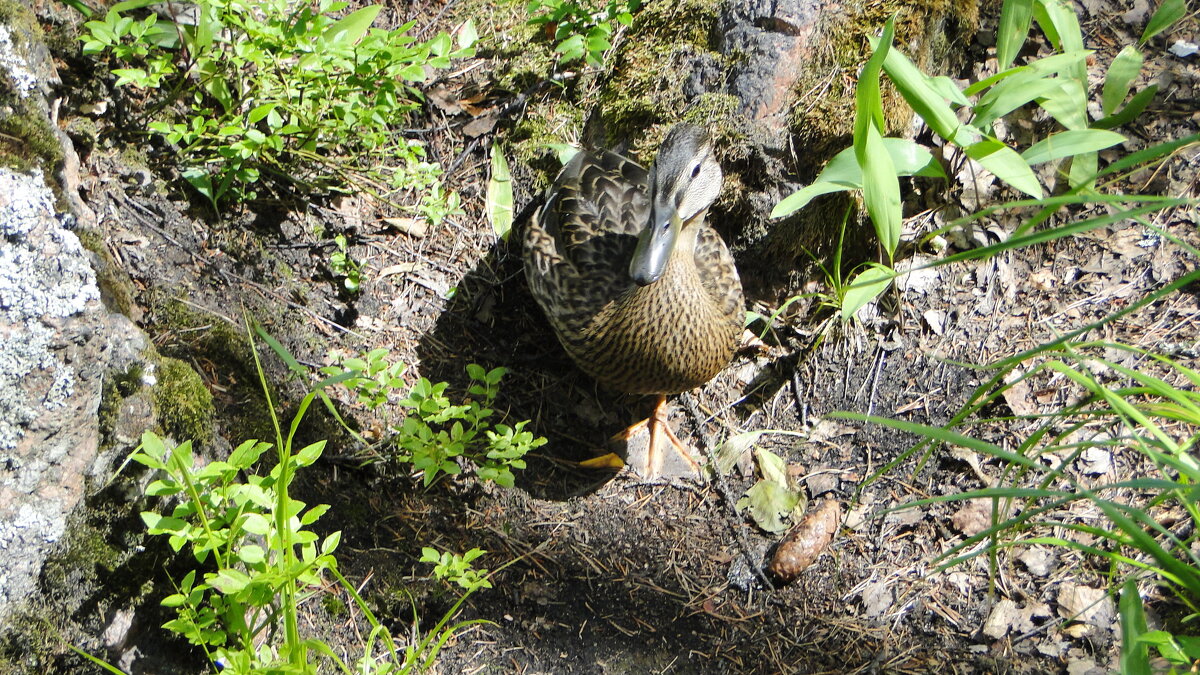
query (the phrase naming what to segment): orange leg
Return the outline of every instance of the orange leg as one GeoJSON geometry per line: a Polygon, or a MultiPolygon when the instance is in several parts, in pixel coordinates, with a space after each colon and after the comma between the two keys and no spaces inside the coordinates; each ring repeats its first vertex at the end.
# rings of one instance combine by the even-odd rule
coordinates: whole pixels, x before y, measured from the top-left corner
{"type": "MultiPolygon", "coordinates": [[[[700,465],[692,456],[688,448],[672,431],[667,420],[666,397],[659,394],[652,415],[612,437],[615,441],[624,442],[629,446],[629,441],[645,429],[649,430],[649,438],[644,457],[637,453],[630,460],[631,468],[640,476],[648,480],[678,477],[696,478],[703,475],[700,465]]],[[[623,461],[613,453],[583,462],[581,466],[592,468],[621,468],[623,461]]]]}

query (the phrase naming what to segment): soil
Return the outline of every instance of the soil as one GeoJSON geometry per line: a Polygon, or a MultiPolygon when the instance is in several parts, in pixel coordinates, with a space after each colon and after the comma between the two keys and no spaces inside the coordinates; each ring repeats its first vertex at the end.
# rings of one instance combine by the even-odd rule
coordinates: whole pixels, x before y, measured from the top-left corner
{"type": "MultiPolygon", "coordinates": [[[[991,373],[968,365],[991,363],[1098,320],[1195,269],[1195,260],[1176,244],[1139,224],[1123,220],[1080,236],[913,274],[879,311],[854,324],[827,323],[817,303],[797,302],[758,346],[747,346],[722,375],[692,394],[700,419],[671,404],[680,437],[710,448],[744,429],[800,432],[804,438],[766,432],[758,445],[781,455],[811,503],[835,498],[846,515],[828,548],[792,584],[764,586],[756,575],[781,535],[767,533],[729,507],[758,479],[747,455],[720,486],[651,485],[575,466],[648,409],[646,400],[602,391],[565,356],[526,288],[517,247],[496,239],[484,214],[489,143],[473,143],[431,107],[428,120],[417,120],[466,211],[420,237],[387,228],[380,207],[359,198],[264,201],[214,220],[168,173],[146,175],[113,145],[99,145],[84,155],[83,194],[102,219],[102,240],[134,284],[135,312],[162,352],[193,364],[216,397],[222,433],[235,444],[263,425],[245,406],[255,381],[213,334],[216,326],[241,326],[246,311],[306,363],[323,366],[334,357],[382,347],[411,366],[404,377],[448,381],[461,396],[468,362],[508,368],[495,408],[503,421],[531,420],[531,430],[548,438],[510,490],[474,481],[469,474],[428,487],[393,461],[363,464],[364,451],[316,411],[306,435],[332,438],[324,459],[301,477],[300,499],[333,506],[321,526],[343,531],[340,568],[397,636],[411,636],[414,607],[427,631],[458,596],[428,579],[429,567],[418,562],[424,545],[452,551],[484,548],[493,586],[472,596],[455,620],[483,620],[460,631],[440,652],[434,672],[599,673],[1085,672],[1113,667],[1118,639],[1114,614],[1068,623],[1059,612],[1068,588],[1108,588],[1104,563],[1069,551],[1037,547],[1027,563],[1005,554],[994,577],[984,555],[947,570],[936,569],[934,556],[961,541],[973,503],[948,502],[893,512],[895,506],[1000,481],[1003,467],[984,456],[944,449],[906,454],[919,439],[883,426],[835,418],[835,411],[855,411],[937,426],[950,420],[991,373]],[[365,271],[361,291],[349,294],[328,268],[335,232],[346,233],[365,271]]],[[[1152,109],[1126,131],[1130,150],[1197,131],[1194,57],[1176,58],[1164,47],[1196,33],[1193,17],[1148,47],[1144,80],[1171,77],[1152,109]]],[[[1093,336],[1149,348],[1195,347],[1199,307],[1192,287],[1094,330],[1093,336]]],[[[344,591],[332,586],[303,605],[303,623],[340,652],[357,653],[369,627],[344,591]]],[[[1141,29],[1121,18],[1130,8],[1098,0],[1079,9],[1099,69],[1141,29]]],[[[1195,197],[1197,158],[1191,149],[1123,185],[1127,190],[1195,197]]],[[[912,238],[948,220],[947,209],[974,209],[976,196],[913,185],[912,238]]],[[[1026,395],[996,402],[981,414],[993,418],[1051,409],[1078,392],[1059,382],[1038,380],[1026,395]]],[[[1154,225],[1196,246],[1195,210],[1185,207],[1155,215],[1154,225]]],[[[970,432],[1010,448],[1028,430],[1018,421],[979,425],[970,432]]],[[[400,414],[394,407],[372,415],[342,397],[342,412],[376,433],[400,414]]],[[[1008,210],[984,221],[984,237],[1006,236],[1026,214],[1008,210]]],[[[273,361],[269,372],[293,406],[302,389],[273,361]]],[[[525,168],[515,168],[519,207],[537,200],[525,168]]],[[[1076,221],[1104,211],[1078,207],[1056,222],[1076,221]]],[[[910,249],[905,259],[919,263],[945,254],[910,249]]],[[[752,299],[756,308],[776,307],[785,295],[752,299]]],[[[1137,469],[1118,455],[1110,475],[1137,469]]],[[[979,198],[995,202],[1014,197],[999,189],[979,198]]],[[[1160,593],[1160,613],[1176,611],[1160,593]]]]}

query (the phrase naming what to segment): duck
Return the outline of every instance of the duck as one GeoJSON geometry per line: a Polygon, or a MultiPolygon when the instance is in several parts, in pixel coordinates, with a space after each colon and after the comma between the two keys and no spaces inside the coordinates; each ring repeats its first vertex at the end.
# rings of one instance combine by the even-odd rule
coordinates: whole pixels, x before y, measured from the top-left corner
{"type": "MultiPolygon", "coordinates": [[[[711,135],[702,126],[678,124],[669,129],[649,169],[620,154],[608,150],[578,151],[563,167],[547,191],[543,206],[532,216],[523,236],[523,266],[532,296],[544,312],[560,344],[581,370],[612,391],[657,397],[652,414],[616,436],[627,440],[648,429],[649,438],[644,455],[629,464],[632,471],[649,480],[680,475],[703,479],[702,467],[667,424],[667,396],[692,390],[711,380],[730,363],[744,328],[744,298],[739,274],[727,245],[705,218],[722,189],[723,177],[711,135]]],[[[614,466],[612,454],[582,463],[586,466],[614,466]]]]}

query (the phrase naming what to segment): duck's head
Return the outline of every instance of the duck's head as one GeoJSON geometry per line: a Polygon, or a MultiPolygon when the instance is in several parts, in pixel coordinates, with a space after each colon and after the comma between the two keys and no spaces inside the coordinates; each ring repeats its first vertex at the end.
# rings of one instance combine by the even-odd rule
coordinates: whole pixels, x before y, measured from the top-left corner
{"type": "Polygon", "coordinates": [[[629,269],[632,280],[643,287],[660,279],[685,226],[696,221],[719,196],[723,175],[714,155],[710,137],[703,128],[681,124],[673,127],[661,145],[649,172],[650,190],[650,216],[641,233],[629,269]]]}

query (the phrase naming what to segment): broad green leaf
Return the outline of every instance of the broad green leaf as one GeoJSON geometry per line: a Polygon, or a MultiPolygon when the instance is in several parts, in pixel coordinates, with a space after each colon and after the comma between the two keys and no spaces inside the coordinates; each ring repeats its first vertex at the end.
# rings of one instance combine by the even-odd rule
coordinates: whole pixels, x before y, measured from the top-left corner
{"type": "Polygon", "coordinates": [[[240,571],[228,568],[220,569],[216,574],[207,575],[207,580],[210,585],[227,595],[236,593],[246,587],[250,581],[250,577],[244,573],[240,571]]]}
{"type": "Polygon", "coordinates": [[[1006,145],[993,138],[987,138],[965,148],[966,154],[1011,186],[1037,199],[1041,199],[1044,195],[1041,185],[1029,166],[1021,156],[1006,145]]]}
{"type": "Polygon", "coordinates": [[[263,536],[269,533],[272,527],[270,521],[260,513],[246,513],[242,520],[241,526],[243,530],[252,534],[263,536]]]}
{"type": "Polygon", "coordinates": [[[249,124],[255,124],[275,110],[278,104],[279,103],[273,102],[257,106],[247,114],[247,120],[249,124]]]}
{"type": "Polygon", "coordinates": [[[1133,82],[1140,72],[1143,62],[1143,58],[1139,50],[1132,45],[1126,45],[1114,59],[1106,74],[1102,92],[1102,110],[1105,115],[1112,115],[1120,104],[1124,101],[1130,90],[1133,82]]]}
{"type": "MultiPolygon", "coordinates": [[[[927,82],[932,89],[946,100],[963,107],[971,106],[971,102],[953,80],[946,76],[934,76],[932,77],[927,77],[927,82]]],[[[885,61],[885,72],[887,67],[886,59],[885,61]]]]}
{"type": "Polygon", "coordinates": [[[372,24],[382,8],[380,5],[371,5],[357,10],[337,21],[325,30],[320,39],[328,45],[347,48],[351,47],[366,34],[372,24]]]}
{"type": "Polygon", "coordinates": [[[238,556],[241,561],[248,565],[252,565],[264,562],[266,558],[264,550],[261,546],[253,544],[247,544],[240,547],[238,551],[238,556]]]}
{"type": "Polygon", "coordinates": [[[1138,43],[1144,44],[1153,37],[1183,18],[1187,11],[1185,0],[1164,0],[1151,17],[1138,43]]]}
{"type": "Polygon", "coordinates": [[[457,32],[457,44],[460,50],[472,47],[478,39],[478,35],[472,19],[468,19],[457,32]]]}
{"type": "Polygon", "coordinates": [[[494,141],[491,150],[491,174],[486,191],[486,212],[495,234],[506,242],[513,226],[513,194],[511,176],[508,165],[498,142],[494,141]]]}
{"type": "MultiPolygon", "coordinates": [[[[818,196],[853,189],[858,189],[860,185],[848,186],[843,184],[828,182],[814,182],[780,201],[773,209],[770,215],[771,218],[777,218],[789,215],[801,209],[818,196]]],[[[850,154],[853,159],[853,148],[849,148],[850,154]]]]}
{"type": "Polygon", "coordinates": [[[981,96],[974,109],[975,114],[974,123],[982,128],[989,128],[994,121],[1035,100],[1052,94],[1060,89],[1059,79],[1037,74],[1032,71],[1027,71],[1022,74],[1005,80],[981,96]]]}
{"type": "Polygon", "coordinates": [[[747,431],[727,438],[716,452],[717,462],[717,470],[720,475],[727,475],[732,469],[740,457],[754,445],[763,432],[759,431],[747,431]]]}
{"type": "Polygon", "coordinates": [[[581,150],[577,147],[567,143],[557,143],[553,144],[547,144],[546,147],[555,152],[557,158],[561,165],[566,165],[581,150]]]}
{"type": "MultiPolygon", "coordinates": [[[[884,60],[883,68],[904,99],[936,134],[959,145],[964,145],[972,141],[969,129],[963,128],[954,111],[946,102],[947,97],[940,91],[941,87],[933,82],[931,78],[923,73],[898,49],[889,49],[884,60]]],[[[873,47],[879,43],[878,37],[869,39],[873,47]]]]}
{"type": "Polygon", "coordinates": [[[1032,165],[1096,151],[1121,143],[1126,140],[1123,135],[1115,132],[1093,129],[1069,130],[1055,134],[1035,144],[1020,155],[1028,165],[1032,165]]]}
{"type": "Polygon", "coordinates": [[[1094,152],[1086,152],[1074,156],[1070,161],[1068,172],[1068,183],[1071,188],[1076,188],[1088,183],[1088,189],[1094,188],[1094,178],[1098,171],[1098,155],[1094,152]]]}
{"type": "Polygon", "coordinates": [[[784,487],[788,486],[787,466],[785,461],[781,457],[770,451],[763,448],[758,448],[755,453],[760,471],[762,475],[763,480],[772,481],[784,487]]]}
{"type": "Polygon", "coordinates": [[[894,30],[894,17],[888,19],[878,40],[873,43],[874,51],[860,72],[856,88],[856,114],[854,132],[855,145],[860,166],[863,162],[861,145],[866,136],[866,127],[872,126],[881,131],[885,129],[880,86],[880,72],[884,61],[891,48],[894,30]]]}
{"type": "Polygon", "coordinates": [[[1147,625],[1141,598],[1137,590],[1136,582],[1131,579],[1126,581],[1119,597],[1119,606],[1121,638],[1120,672],[1126,675],[1150,675],[1150,670],[1147,644],[1142,639],[1147,632],[1147,625]]]}
{"type": "Polygon", "coordinates": [[[898,175],[882,141],[882,137],[877,129],[872,125],[866,128],[865,153],[860,156],[863,161],[863,199],[881,244],[887,253],[890,262],[898,246],[902,227],[902,208],[898,175]]]}
{"type": "Polygon", "coordinates": [[[749,489],[746,494],[738,503],[738,509],[749,507],[750,514],[758,526],[766,531],[775,533],[784,531],[788,526],[783,519],[791,513],[799,502],[799,495],[772,481],[761,480],[749,489]]]}
{"type": "Polygon", "coordinates": [[[848,285],[842,298],[841,317],[843,321],[849,321],[861,307],[865,305],[887,289],[895,275],[894,271],[890,267],[876,263],[872,263],[860,273],[854,277],[848,285]]]}
{"type": "Polygon", "coordinates": [[[1005,0],[1001,12],[999,24],[996,35],[996,45],[998,66],[999,70],[1007,69],[1013,62],[1027,38],[1031,25],[1034,0],[1005,0]]]}
{"type": "Polygon", "coordinates": [[[303,467],[313,464],[321,455],[326,444],[326,440],[322,440],[305,447],[295,454],[293,459],[297,466],[303,467]]]}
{"type": "Polygon", "coordinates": [[[1080,81],[1069,79],[1060,78],[1055,81],[1058,86],[1039,99],[1037,104],[1041,107],[1067,129],[1082,130],[1088,127],[1086,90],[1080,81]]]}
{"type": "Polygon", "coordinates": [[[1157,92],[1157,85],[1150,85],[1133,96],[1127,105],[1118,112],[1101,119],[1092,124],[1092,128],[1109,129],[1123,125],[1137,118],[1145,109],[1153,99],[1157,92]]]}

